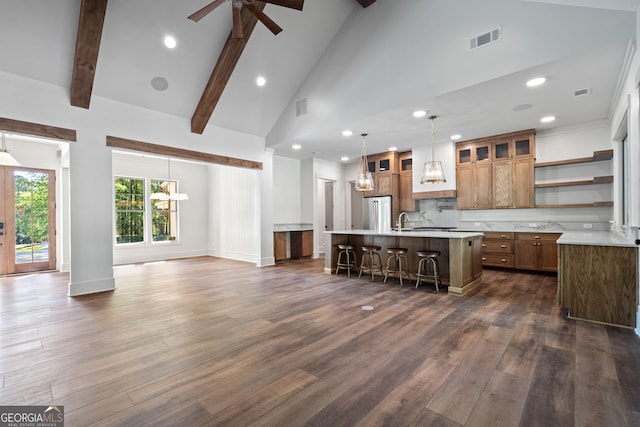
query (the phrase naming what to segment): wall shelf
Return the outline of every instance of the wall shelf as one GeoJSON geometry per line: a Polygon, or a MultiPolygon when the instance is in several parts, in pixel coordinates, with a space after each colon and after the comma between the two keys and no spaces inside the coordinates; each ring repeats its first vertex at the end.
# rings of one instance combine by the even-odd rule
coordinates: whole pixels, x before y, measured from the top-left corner
{"type": "Polygon", "coordinates": [[[601,161],[611,160],[613,157],[613,150],[603,150],[601,151],[595,151],[592,157],[579,158],[556,161],[545,162],[535,163],[534,167],[537,168],[552,166],[557,166],[573,164],[582,163],[588,163],[592,162],[601,161]]]}
{"type": "Polygon", "coordinates": [[[546,183],[535,184],[535,188],[543,188],[558,187],[571,186],[588,185],[609,183],[613,182],[613,176],[601,176],[599,177],[595,177],[591,180],[571,181],[560,182],[546,183]]]}

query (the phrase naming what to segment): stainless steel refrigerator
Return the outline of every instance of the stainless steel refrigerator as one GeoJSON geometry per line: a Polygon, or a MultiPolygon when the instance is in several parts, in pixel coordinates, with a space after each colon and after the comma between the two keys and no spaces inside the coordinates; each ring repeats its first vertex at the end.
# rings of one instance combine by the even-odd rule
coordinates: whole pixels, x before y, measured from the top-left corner
{"type": "Polygon", "coordinates": [[[365,229],[383,232],[391,230],[392,218],[391,219],[392,211],[391,196],[385,196],[381,197],[375,197],[365,198],[364,201],[365,206],[364,213],[363,224],[365,229]]]}

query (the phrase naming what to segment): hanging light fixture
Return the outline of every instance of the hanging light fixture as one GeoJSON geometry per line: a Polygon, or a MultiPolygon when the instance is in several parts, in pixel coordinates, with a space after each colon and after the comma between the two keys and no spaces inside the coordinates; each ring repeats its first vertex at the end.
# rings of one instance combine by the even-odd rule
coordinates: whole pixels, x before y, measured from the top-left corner
{"type": "Polygon", "coordinates": [[[2,146],[0,150],[0,165],[9,166],[20,166],[20,163],[6,150],[5,134],[3,131],[1,137],[2,142],[2,146]]]}
{"type": "Polygon", "coordinates": [[[358,191],[369,191],[374,189],[374,185],[373,178],[371,173],[368,169],[368,162],[366,152],[365,139],[368,134],[366,133],[361,133],[363,144],[362,143],[361,163],[361,167],[356,179],[355,188],[358,191]]]}
{"type": "Polygon", "coordinates": [[[421,180],[421,184],[437,184],[446,182],[441,161],[437,161],[435,145],[435,139],[434,120],[438,117],[434,115],[429,117],[432,123],[431,136],[432,134],[432,150],[431,161],[425,161],[421,180]]]}
{"type": "Polygon", "coordinates": [[[168,179],[164,188],[165,191],[161,192],[152,193],[150,197],[151,200],[168,201],[175,201],[188,200],[189,198],[186,193],[181,193],[171,192],[171,178],[170,159],[168,156],[168,179]]]}

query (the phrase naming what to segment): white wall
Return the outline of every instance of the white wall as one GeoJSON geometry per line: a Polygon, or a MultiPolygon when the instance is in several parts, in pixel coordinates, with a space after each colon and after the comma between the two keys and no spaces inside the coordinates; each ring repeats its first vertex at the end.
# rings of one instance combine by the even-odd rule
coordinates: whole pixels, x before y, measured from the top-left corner
{"type": "Polygon", "coordinates": [[[302,222],[301,217],[301,186],[300,161],[296,159],[292,159],[278,156],[273,156],[274,168],[273,184],[274,192],[274,224],[296,224],[302,222]]]}

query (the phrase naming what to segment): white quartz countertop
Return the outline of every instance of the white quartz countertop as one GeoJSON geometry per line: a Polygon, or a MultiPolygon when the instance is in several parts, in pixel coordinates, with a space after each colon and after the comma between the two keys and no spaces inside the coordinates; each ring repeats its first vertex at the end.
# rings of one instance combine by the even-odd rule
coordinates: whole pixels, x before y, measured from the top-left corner
{"type": "Polygon", "coordinates": [[[417,237],[440,238],[447,238],[462,239],[482,236],[483,232],[439,231],[393,231],[379,232],[371,230],[341,230],[337,231],[325,231],[325,234],[359,235],[374,236],[406,237],[417,237]]]}
{"type": "Polygon", "coordinates": [[[281,232],[302,231],[306,231],[313,230],[313,224],[274,224],[273,228],[274,232],[281,232]]]}
{"type": "Polygon", "coordinates": [[[635,241],[635,237],[631,236],[625,236],[621,233],[606,231],[595,231],[591,232],[577,231],[564,231],[557,241],[557,244],[578,245],[612,246],[631,247],[636,247],[635,241]]]}

